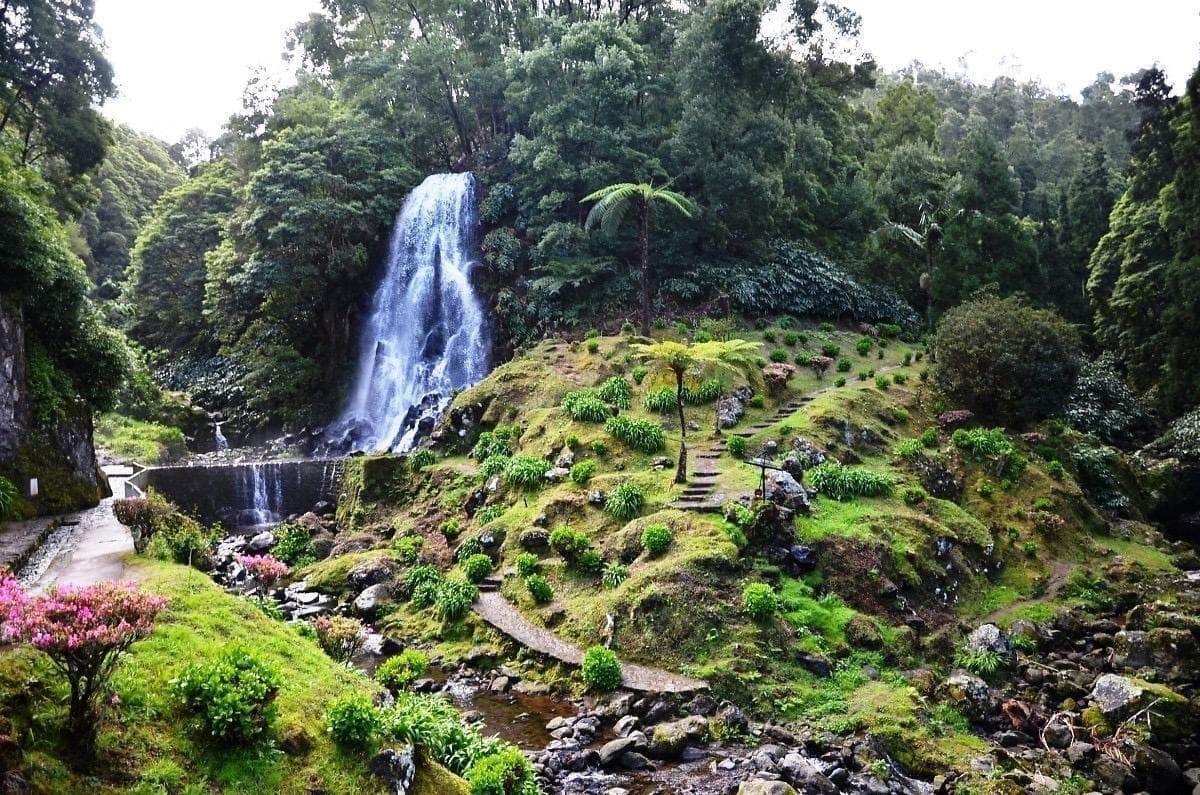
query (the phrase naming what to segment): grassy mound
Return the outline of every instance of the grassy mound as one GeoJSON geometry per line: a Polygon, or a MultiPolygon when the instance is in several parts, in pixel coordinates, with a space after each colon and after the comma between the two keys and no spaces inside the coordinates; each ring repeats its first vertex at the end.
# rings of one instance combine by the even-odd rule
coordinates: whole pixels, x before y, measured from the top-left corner
{"type": "MultiPolygon", "coordinates": [[[[129,792],[307,793],[317,789],[330,793],[382,792],[381,782],[366,773],[366,757],[341,751],[329,739],[321,722],[330,701],[354,688],[369,692],[375,687],[362,675],[335,663],[292,627],[271,619],[250,603],[222,591],[204,575],[186,567],[137,558],[127,572],[147,590],[168,596],[170,601],[152,635],[131,648],[113,679],[120,702],[99,734],[100,760],[91,776],[78,774],[67,765],[72,750],[63,746],[57,733],[64,714],[64,690],[44,656],[24,648],[0,652],[0,736],[6,735],[21,748],[21,768],[31,775],[34,791],[62,793],[129,792]],[[271,747],[243,748],[215,747],[187,728],[188,720],[170,695],[169,682],[185,664],[214,657],[227,646],[242,644],[284,675],[277,701],[280,711],[271,747]]],[[[433,763],[423,760],[415,791],[424,795],[467,792],[464,783],[433,763]]]]}

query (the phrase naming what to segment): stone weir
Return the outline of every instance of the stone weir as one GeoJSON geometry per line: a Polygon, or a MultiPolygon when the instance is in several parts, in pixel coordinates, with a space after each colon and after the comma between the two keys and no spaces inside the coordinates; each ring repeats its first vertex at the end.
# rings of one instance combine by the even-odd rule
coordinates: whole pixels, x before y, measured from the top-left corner
{"type": "Polygon", "coordinates": [[[275,523],[294,515],[314,510],[321,503],[336,504],[344,469],[344,459],[327,458],[220,464],[168,466],[147,468],[130,478],[130,483],[142,492],[152,489],[203,521],[217,521],[232,528],[275,523]]]}

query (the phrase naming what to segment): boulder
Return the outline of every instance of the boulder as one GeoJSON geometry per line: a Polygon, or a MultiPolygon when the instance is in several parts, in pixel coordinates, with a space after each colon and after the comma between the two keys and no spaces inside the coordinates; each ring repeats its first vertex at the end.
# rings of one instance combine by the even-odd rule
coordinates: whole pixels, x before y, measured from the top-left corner
{"type": "Polygon", "coordinates": [[[547,483],[560,483],[565,481],[570,475],[570,469],[562,467],[554,467],[547,471],[544,476],[547,483]]]}
{"type": "Polygon", "coordinates": [[[956,670],[947,678],[942,687],[944,697],[961,712],[974,721],[981,722],[996,712],[996,699],[987,684],[980,678],[963,670],[956,670]]]}
{"type": "Polygon", "coordinates": [[[720,428],[725,429],[736,426],[744,415],[745,411],[745,406],[742,400],[732,396],[723,398],[718,402],[717,409],[717,421],[720,428]]]}
{"type": "Polygon", "coordinates": [[[323,523],[319,516],[315,513],[311,512],[306,512],[296,519],[295,523],[312,533],[320,532],[323,528],[323,523]]]}
{"type": "Polygon", "coordinates": [[[763,370],[762,375],[767,387],[767,391],[771,394],[778,394],[785,389],[788,382],[796,372],[796,368],[792,365],[780,362],[774,362],[767,365],[763,370]]]}
{"type": "Polygon", "coordinates": [[[355,589],[363,589],[369,586],[385,582],[391,578],[395,570],[395,563],[389,555],[381,555],[360,562],[351,568],[347,576],[348,583],[355,589]]]}
{"type": "Polygon", "coordinates": [[[757,779],[752,779],[741,783],[737,791],[737,795],[797,795],[796,789],[782,781],[768,781],[757,779]]]}
{"type": "Polygon", "coordinates": [[[978,627],[969,634],[964,642],[964,649],[969,652],[992,652],[998,654],[1007,659],[1015,658],[1015,652],[1008,639],[996,624],[987,623],[978,627]]]}
{"type": "Polygon", "coordinates": [[[838,792],[838,787],[816,768],[812,762],[794,751],[785,755],[779,763],[780,770],[786,779],[806,793],[822,793],[826,795],[832,795],[838,792]]]}
{"type": "Polygon", "coordinates": [[[374,756],[368,764],[368,770],[376,776],[382,779],[388,792],[392,792],[396,795],[406,795],[410,792],[416,773],[416,766],[412,746],[399,749],[384,749],[374,756]]]}
{"type": "Polygon", "coordinates": [[[707,720],[701,716],[694,715],[676,721],[661,723],[655,726],[649,740],[648,751],[651,756],[666,759],[678,757],[689,742],[699,740],[706,735],[708,728],[707,720]]]}
{"type": "Polygon", "coordinates": [[[1090,696],[1095,705],[1110,722],[1114,723],[1126,720],[1151,706],[1155,716],[1151,723],[1152,738],[1166,740],[1184,739],[1193,737],[1200,723],[1200,709],[1183,696],[1163,685],[1106,672],[1095,680],[1090,696]]]}
{"type": "Polygon", "coordinates": [[[248,553],[257,555],[262,554],[270,550],[275,544],[275,535],[270,531],[264,531],[252,536],[246,544],[245,548],[248,553]]]}
{"type": "Polygon", "coordinates": [[[749,727],[749,720],[743,711],[739,707],[727,701],[722,703],[715,715],[715,721],[728,730],[745,733],[749,727]]]}
{"type": "Polygon", "coordinates": [[[519,543],[523,550],[541,552],[549,549],[549,539],[550,535],[548,531],[540,529],[523,530],[519,538],[519,543]]]}
{"type": "Polygon", "coordinates": [[[626,753],[634,749],[635,741],[628,737],[620,737],[606,743],[598,750],[599,760],[599,764],[605,768],[617,762],[626,753]]]}
{"type": "Polygon", "coordinates": [[[869,649],[880,649],[884,646],[882,636],[874,622],[864,614],[855,614],[846,627],[845,634],[847,642],[858,648],[869,649]]]}
{"type": "Polygon", "coordinates": [[[766,495],[767,499],[788,509],[806,514],[812,512],[807,492],[793,476],[787,472],[776,470],[766,470],[766,495]]]}
{"type": "Polygon", "coordinates": [[[568,450],[558,456],[555,462],[555,467],[569,470],[575,462],[575,458],[574,453],[568,450]]]}
{"type": "Polygon", "coordinates": [[[385,583],[377,583],[367,587],[354,599],[353,606],[356,612],[364,616],[372,616],[389,600],[390,594],[389,586],[385,583]]]}

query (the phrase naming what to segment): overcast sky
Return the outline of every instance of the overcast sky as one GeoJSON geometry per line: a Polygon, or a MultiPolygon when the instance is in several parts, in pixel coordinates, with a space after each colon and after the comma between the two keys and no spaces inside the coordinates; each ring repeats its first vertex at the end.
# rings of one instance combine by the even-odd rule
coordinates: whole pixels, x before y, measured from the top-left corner
{"type": "MultiPolygon", "coordinates": [[[[1119,77],[1156,61],[1166,69],[1178,92],[1200,58],[1200,2],[1192,0],[1082,0],[840,0],[863,15],[863,45],[884,68],[899,68],[914,59],[959,71],[964,56],[970,77],[988,81],[1001,72],[1024,78],[1035,77],[1068,93],[1075,93],[1101,71],[1111,71],[1119,77]]],[[[112,117],[171,142],[192,126],[215,135],[229,114],[239,109],[242,90],[253,67],[281,76],[291,71],[282,61],[287,30],[320,6],[316,0],[96,0],[96,19],[103,29],[122,95],[105,107],[112,117]]]]}

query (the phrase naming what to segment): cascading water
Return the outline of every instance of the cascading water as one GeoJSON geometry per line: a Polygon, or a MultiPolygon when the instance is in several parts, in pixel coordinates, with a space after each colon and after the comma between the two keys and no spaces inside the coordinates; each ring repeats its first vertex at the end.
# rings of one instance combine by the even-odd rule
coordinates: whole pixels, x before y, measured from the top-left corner
{"type": "Polygon", "coordinates": [[[413,447],[422,432],[427,432],[448,404],[454,391],[474,384],[486,375],[490,363],[491,325],[470,284],[477,224],[474,177],[468,173],[430,175],[407,197],[392,230],[386,272],[374,296],[370,314],[364,328],[355,384],[345,411],[329,435],[331,446],[342,450],[405,451],[413,447]]]}
{"type": "Polygon", "coordinates": [[[218,452],[222,452],[229,449],[228,441],[222,431],[220,422],[214,422],[214,436],[215,450],[218,452]]]}
{"type": "Polygon", "coordinates": [[[258,462],[246,467],[239,490],[242,503],[249,506],[241,511],[240,523],[246,525],[266,525],[279,521],[283,499],[282,483],[279,464],[274,462],[258,462]]]}

